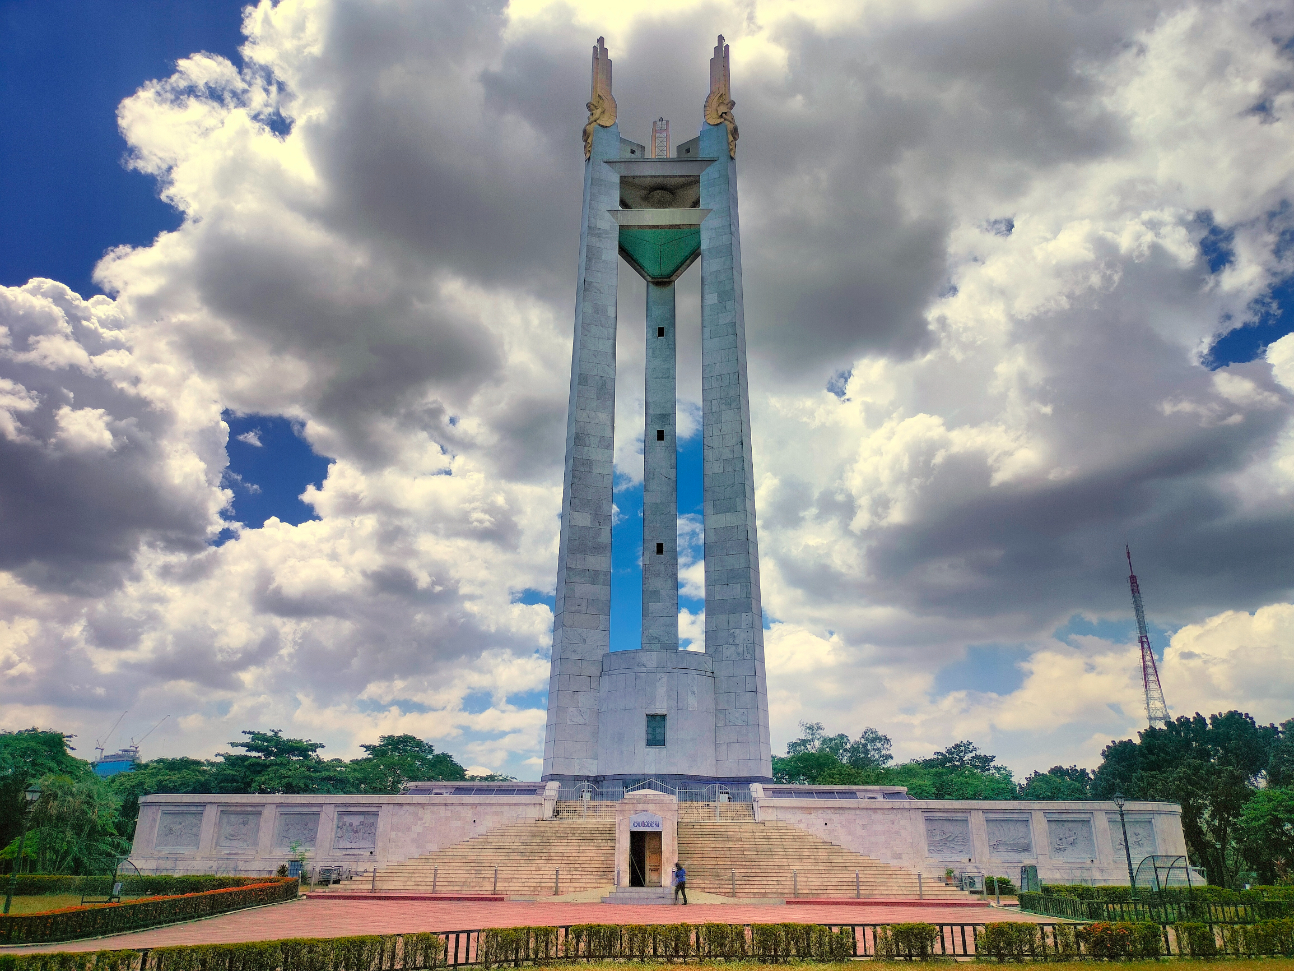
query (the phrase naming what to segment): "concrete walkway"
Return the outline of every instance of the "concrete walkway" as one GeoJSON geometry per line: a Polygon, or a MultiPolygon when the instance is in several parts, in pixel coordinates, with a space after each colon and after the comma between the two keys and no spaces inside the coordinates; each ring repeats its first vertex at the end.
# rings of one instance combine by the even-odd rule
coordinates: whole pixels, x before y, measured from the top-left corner
{"type": "Polygon", "coordinates": [[[561,902],[466,902],[458,901],[321,899],[317,897],[231,913],[210,918],[103,938],[58,944],[0,948],[0,953],[20,953],[152,948],[164,946],[245,942],[301,937],[329,938],[355,935],[477,929],[492,927],[569,925],[579,923],[772,923],[776,922],[852,924],[891,923],[918,921],[933,923],[980,923],[1021,920],[1050,923],[1054,920],[991,907],[870,906],[856,903],[786,904],[765,905],[740,903],[681,906],[648,906],[561,902]]]}

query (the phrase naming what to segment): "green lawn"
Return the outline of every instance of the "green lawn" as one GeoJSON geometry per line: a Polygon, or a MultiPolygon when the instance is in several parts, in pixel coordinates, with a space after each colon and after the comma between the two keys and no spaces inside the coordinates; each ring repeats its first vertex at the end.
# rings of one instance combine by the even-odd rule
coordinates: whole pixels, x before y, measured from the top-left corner
{"type": "Polygon", "coordinates": [[[76,907],[81,905],[81,894],[55,894],[24,896],[15,896],[12,900],[10,915],[38,913],[70,907],[76,907]]]}
{"type": "MultiPolygon", "coordinates": [[[[1070,963],[1076,967],[1096,964],[1120,971],[1163,971],[1166,963],[1182,963],[1200,971],[1294,971],[1294,958],[1275,957],[1244,959],[1231,958],[1215,960],[1166,958],[1155,961],[1118,961],[1110,962],[1084,960],[1070,963]]],[[[793,961],[782,964],[768,964],[757,962],[731,961],[680,964],[676,967],[704,971],[784,971],[788,964],[825,971],[858,971],[859,962],[826,963],[798,962],[793,961]]],[[[577,961],[535,966],[557,971],[575,966],[593,971],[625,971],[639,965],[637,961],[617,961],[589,962],[577,961]]],[[[906,962],[867,961],[867,965],[885,964],[896,969],[909,968],[929,962],[906,962]]],[[[968,963],[945,958],[938,963],[968,963]]],[[[1025,962],[1014,967],[1024,967],[1035,962],[1025,962]]],[[[648,964],[667,964],[662,962],[640,962],[648,964]]],[[[996,963],[985,959],[982,963],[996,963]]],[[[1036,962],[1043,965],[1054,962],[1036,962]]]]}

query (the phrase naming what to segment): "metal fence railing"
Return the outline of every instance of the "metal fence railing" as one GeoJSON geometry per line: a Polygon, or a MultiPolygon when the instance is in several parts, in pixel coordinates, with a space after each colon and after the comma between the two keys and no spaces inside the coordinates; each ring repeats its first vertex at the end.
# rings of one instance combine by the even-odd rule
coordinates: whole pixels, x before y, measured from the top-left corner
{"type": "Polygon", "coordinates": [[[719,802],[752,803],[753,799],[749,785],[727,785],[720,783],[705,785],[687,785],[676,787],[655,779],[645,779],[638,781],[609,781],[602,784],[582,783],[560,786],[558,793],[558,801],[618,802],[628,794],[645,791],[654,791],[675,796],[679,802],[691,802],[712,803],[719,802]]]}
{"type": "MultiPolygon", "coordinates": [[[[629,925],[563,925],[547,928],[476,929],[436,932],[444,948],[427,948],[424,934],[387,935],[379,940],[384,956],[381,966],[402,971],[494,965],[657,957],[673,960],[711,962],[718,958],[742,957],[757,960],[785,961],[789,958],[823,959],[816,951],[825,943],[815,934],[792,935],[787,925],[658,925],[645,927],[629,925]],[[501,937],[509,938],[500,954],[501,937]]],[[[1077,932],[1077,924],[1014,924],[1036,928],[1036,933],[1012,944],[985,923],[934,923],[924,935],[910,933],[923,925],[859,924],[819,924],[836,938],[826,943],[832,958],[1003,958],[1038,961],[1075,958],[1103,960],[1134,955],[1112,952],[1108,941],[1101,945],[1077,932]]],[[[1288,954],[1294,947],[1286,938],[1248,935],[1240,946],[1226,927],[1208,928],[1210,942],[1180,940],[1176,927],[1160,927],[1157,950],[1168,956],[1201,956],[1201,950],[1210,954],[1288,954]]],[[[131,971],[165,971],[173,965],[161,959],[164,951],[150,964],[151,949],[138,949],[140,964],[129,963],[131,971]]]]}

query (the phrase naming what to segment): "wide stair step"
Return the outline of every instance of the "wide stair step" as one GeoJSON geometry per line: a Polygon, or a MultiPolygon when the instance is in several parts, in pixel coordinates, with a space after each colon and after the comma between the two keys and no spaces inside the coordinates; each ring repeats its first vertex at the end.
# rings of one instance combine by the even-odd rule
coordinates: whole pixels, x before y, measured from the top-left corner
{"type": "MultiPolygon", "coordinates": [[[[505,894],[515,896],[544,896],[573,893],[611,886],[614,882],[614,817],[598,817],[590,819],[564,818],[509,824],[463,842],[379,869],[376,875],[376,889],[460,894],[505,894]]],[[[359,874],[337,888],[368,889],[375,884],[372,874],[359,874]]]]}
{"type": "Polygon", "coordinates": [[[679,819],[679,855],[687,870],[689,888],[730,896],[744,897],[852,897],[891,898],[970,899],[963,891],[927,880],[920,889],[916,872],[868,858],[782,821],[717,822],[679,819]]]}

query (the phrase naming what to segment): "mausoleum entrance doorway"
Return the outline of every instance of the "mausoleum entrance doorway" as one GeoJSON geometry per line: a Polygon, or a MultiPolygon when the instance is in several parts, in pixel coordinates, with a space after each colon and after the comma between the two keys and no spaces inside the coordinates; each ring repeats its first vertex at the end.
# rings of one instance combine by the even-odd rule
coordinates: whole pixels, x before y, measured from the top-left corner
{"type": "Polygon", "coordinates": [[[630,887],[662,887],[662,832],[630,831],[630,887]]]}

